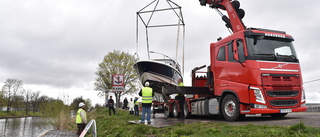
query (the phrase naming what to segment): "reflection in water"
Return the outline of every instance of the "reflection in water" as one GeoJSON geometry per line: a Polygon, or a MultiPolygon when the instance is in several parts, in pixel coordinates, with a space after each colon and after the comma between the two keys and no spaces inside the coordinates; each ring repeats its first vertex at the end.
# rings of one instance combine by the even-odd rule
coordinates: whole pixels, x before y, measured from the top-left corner
{"type": "Polygon", "coordinates": [[[25,117],[23,118],[14,118],[0,119],[0,136],[3,137],[24,137],[22,136],[31,137],[36,137],[40,135],[42,133],[49,130],[53,130],[55,128],[49,124],[48,119],[39,117],[25,117]]]}

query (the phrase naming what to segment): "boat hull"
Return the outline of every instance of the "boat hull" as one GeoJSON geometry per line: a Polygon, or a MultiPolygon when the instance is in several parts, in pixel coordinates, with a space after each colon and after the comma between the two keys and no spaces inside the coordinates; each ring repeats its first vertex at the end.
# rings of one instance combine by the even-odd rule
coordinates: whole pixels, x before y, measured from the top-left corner
{"type": "Polygon", "coordinates": [[[134,64],[134,68],[137,72],[141,82],[143,85],[147,80],[150,84],[150,86],[155,92],[159,93],[163,92],[161,90],[162,86],[168,85],[168,84],[177,86],[178,84],[177,80],[182,79],[181,73],[176,69],[169,65],[154,61],[140,61],[134,64]]]}

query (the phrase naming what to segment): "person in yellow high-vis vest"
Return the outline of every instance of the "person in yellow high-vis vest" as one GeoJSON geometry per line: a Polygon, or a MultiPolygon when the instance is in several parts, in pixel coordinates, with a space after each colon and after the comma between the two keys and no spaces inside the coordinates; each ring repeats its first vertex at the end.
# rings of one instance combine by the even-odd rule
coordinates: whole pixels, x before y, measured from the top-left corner
{"type": "Polygon", "coordinates": [[[145,121],[145,113],[147,113],[147,115],[146,119],[149,125],[151,122],[151,111],[152,101],[154,94],[154,93],[151,87],[150,86],[149,82],[145,82],[145,87],[141,89],[141,91],[139,93],[140,96],[142,96],[142,114],[140,123],[144,123],[145,121]]]}
{"type": "Polygon", "coordinates": [[[87,116],[85,110],[84,110],[86,106],[83,102],[80,102],[79,104],[79,108],[76,114],[76,123],[78,127],[78,129],[77,134],[80,135],[81,135],[82,131],[85,129],[87,122],[87,116]]]}

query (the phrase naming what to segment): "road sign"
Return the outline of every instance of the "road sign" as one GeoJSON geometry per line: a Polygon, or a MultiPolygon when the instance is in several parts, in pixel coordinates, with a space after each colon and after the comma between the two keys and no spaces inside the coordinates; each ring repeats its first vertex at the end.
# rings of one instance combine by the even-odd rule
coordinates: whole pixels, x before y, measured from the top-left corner
{"type": "Polygon", "coordinates": [[[124,75],[122,74],[113,74],[112,77],[112,85],[113,91],[118,92],[123,92],[124,90],[124,75]]]}

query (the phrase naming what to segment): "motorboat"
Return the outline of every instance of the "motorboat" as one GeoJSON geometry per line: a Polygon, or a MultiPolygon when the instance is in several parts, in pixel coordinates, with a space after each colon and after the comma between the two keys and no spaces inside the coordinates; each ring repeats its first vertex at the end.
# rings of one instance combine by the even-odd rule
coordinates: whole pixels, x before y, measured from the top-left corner
{"type": "MultiPolygon", "coordinates": [[[[150,87],[157,93],[162,93],[162,87],[168,85],[178,86],[178,80],[183,79],[181,71],[180,66],[177,62],[179,45],[185,45],[183,44],[179,44],[179,39],[182,38],[184,44],[185,28],[185,24],[182,15],[181,7],[175,3],[170,0],[154,0],[146,6],[137,12],[137,38],[136,36],[137,44],[137,50],[139,43],[139,32],[138,34],[139,18],[145,27],[146,35],[146,42],[148,54],[148,60],[141,60],[135,63],[133,66],[137,73],[142,85],[147,81],[150,83],[150,87]],[[151,51],[149,46],[152,45],[149,41],[149,36],[150,34],[148,30],[152,28],[158,28],[161,27],[166,27],[177,28],[177,35],[173,34],[173,36],[177,36],[176,45],[176,61],[166,55],[157,52],[151,51]],[[166,17],[170,18],[174,18],[178,19],[173,22],[169,20],[161,21],[157,21],[158,17],[162,17],[157,15],[157,17],[153,16],[155,12],[162,12],[166,17]],[[154,53],[159,54],[164,56],[164,58],[150,58],[150,53],[154,53]],[[180,29],[182,29],[182,34],[180,34],[180,29]],[[169,13],[174,11],[174,14],[169,13]],[[167,10],[169,12],[163,12],[167,10]],[[150,21],[154,19],[156,21],[150,21]]],[[[173,44],[168,39],[167,43],[173,44]]],[[[163,31],[159,31],[159,33],[163,34],[163,31]]],[[[171,36],[165,36],[171,38],[171,36]]]]}
{"type": "Polygon", "coordinates": [[[133,66],[137,73],[139,77],[142,84],[144,84],[147,80],[150,84],[150,86],[154,91],[158,93],[162,93],[161,88],[163,87],[161,86],[171,85],[178,86],[178,79],[182,79],[181,68],[180,70],[180,65],[173,60],[171,59],[155,59],[151,60],[147,60],[141,61],[136,62],[133,66]]]}

